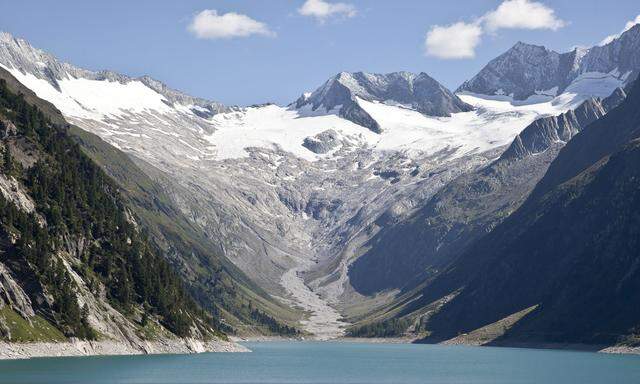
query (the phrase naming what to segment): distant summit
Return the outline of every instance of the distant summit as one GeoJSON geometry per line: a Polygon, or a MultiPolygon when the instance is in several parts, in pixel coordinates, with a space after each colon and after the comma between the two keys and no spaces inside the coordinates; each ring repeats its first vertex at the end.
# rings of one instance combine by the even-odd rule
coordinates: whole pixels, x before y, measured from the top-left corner
{"type": "Polygon", "coordinates": [[[371,116],[358,105],[357,99],[380,102],[393,105],[400,105],[430,116],[449,116],[453,113],[469,111],[473,108],[461,100],[450,91],[425,73],[416,74],[408,72],[397,72],[386,74],[374,74],[362,72],[353,73],[342,72],[329,79],[325,84],[309,95],[304,95],[296,101],[295,106],[299,109],[309,105],[314,111],[322,108],[328,111],[336,109],[339,115],[357,124],[365,126],[375,132],[380,132],[380,126],[371,116]]]}
{"type": "Polygon", "coordinates": [[[468,92],[489,95],[502,95],[509,96],[517,100],[524,100],[535,95],[549,96],[553,97],[563,92],[606,97],[617,88],[625,86],[637,77],[640,66],[640,25],[636,25],[608,44],[585,49],[581,47],[562,54],[543,47],[519,42],[506,52],[488,63],[478,74],[458,88],[457,92],[468,92]]]}

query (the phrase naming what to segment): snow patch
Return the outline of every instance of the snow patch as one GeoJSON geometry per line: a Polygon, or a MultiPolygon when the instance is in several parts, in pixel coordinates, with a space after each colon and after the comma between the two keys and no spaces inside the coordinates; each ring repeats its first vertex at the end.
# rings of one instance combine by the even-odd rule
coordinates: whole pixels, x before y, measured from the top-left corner
{"type": "Polygon", "coordinates": [[[586,95],[596,97],[605,98],[612,94],[617,88],[624,87],[624,84],[630,73],[620,74],[620,70],[616,69],[608,73],[594,72],[586,72],[581,74],[566,88],[565,93],[580,95],[586,95]]]}

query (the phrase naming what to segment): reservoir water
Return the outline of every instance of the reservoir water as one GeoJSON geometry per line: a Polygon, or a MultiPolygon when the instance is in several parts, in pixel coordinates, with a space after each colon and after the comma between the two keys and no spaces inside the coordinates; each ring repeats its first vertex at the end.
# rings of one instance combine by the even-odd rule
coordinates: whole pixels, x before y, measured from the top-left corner
{"type": "Polygon", "coordinates": [[[189,355],[125,356],[113,357],[51,358],[0,362],[0,383],[20,384],[93,383],[168,383],[330,383],[334,384],[416,383],[463,383],[467,384],[484,383],[541,383],[584,384],[597,383],[640,384],[640,356],[626,355],[612,355],[584,352],[499,348],[486,348],[455,346],[328,342],[264,342],[260,343],[245,343],[254,353],[228,353],[189,355]]]}

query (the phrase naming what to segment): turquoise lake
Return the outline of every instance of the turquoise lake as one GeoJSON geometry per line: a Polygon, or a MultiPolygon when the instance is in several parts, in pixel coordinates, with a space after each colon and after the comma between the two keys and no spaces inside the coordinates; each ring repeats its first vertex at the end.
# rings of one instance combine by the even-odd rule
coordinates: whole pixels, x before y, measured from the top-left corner
{"type": "Polygon", "coordinates": [[[595,383],[640,384],[640,356],[602,354],[582,352],[502,348],[486,348],[451,346],[325,342],[265,342],[261,343],[245,343],[254,353],[225,354],[133,356],[73,358],[51,358],[0,362],[0,383],[44,383],[48,384],[63,383],[186,383],[360,383],[365,384],[382,383],[561,383],[566,384],[577,383],[584,384],[595,383]]]}

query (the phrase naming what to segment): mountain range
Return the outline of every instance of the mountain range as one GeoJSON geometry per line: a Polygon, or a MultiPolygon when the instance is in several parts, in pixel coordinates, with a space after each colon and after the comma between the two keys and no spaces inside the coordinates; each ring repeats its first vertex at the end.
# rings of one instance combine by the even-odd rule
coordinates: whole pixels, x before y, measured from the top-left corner
{"type": "MultiPolygon", "coordinates": [[[[110,71],[95,72],[78,68],[6,33],[0,34],[0,69],[10,92],[24,94],[26,102],[44,112],[51,124],[65,125],[65,133],[119,190],[116,200],[126,210],[149,244],[182,283],[190,310],[210,321],[213,333],[302,335],[325,339],[343,336],[407,336],[427,342],[494,344],[553,342],[604,346],[633,342],[637,328],[636,297],[628,293],[637,282],[634,183],[635,136],[638,92],[633,82],[640,72],[640,29],[637,25],[605,45],[559,53],[519,42],[452,93],[426,73],[339,73],[286,107],[268,104],[240,108],[190,96],[149,77],[133,78],[110,71]]],[[[5,274],[24,287],[9,263],[5,274]]],[[[10,306],[22,317],[31,316],[12,301],[10,306]]],[[[163,315],[151,314],[162,325],[163,315]]],[[[19,198],[3,190],[6,199],[19,198]]],[[[10,297],[5,283],[0,290],[10,297]]]]}

